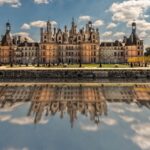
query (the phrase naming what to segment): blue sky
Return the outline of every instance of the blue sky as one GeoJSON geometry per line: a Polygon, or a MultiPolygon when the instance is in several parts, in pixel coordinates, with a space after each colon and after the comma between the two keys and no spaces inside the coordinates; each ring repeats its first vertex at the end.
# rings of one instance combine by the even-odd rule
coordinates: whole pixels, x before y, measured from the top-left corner
{"type": "Polygon", "coordinates": [[[13,107],[8,108],[4,108],[0,110],[0,150],[78,150],[128,150],[149,150],[150,146],[149,142],[150,134],[149,129],[150,131],[150,112],[148,108],[144,107],[139,108],[136,104],[129,105],[124,103],[108,103],[108,116],[101,116],[99,126],[95,125],[93,121],[91,121],[89,116],[87,117],[79,113],[77,114],[78,119],[74,121],[74,126],[75,127],[71,128],[69,120],[69,116],[65,112],[64,118],[60,120],[60,112],[53,116],[44,117],[44,114],[39,124],[33,125],[33,116],[29,117],[30,116],[26,117],[30,107],[31,103],[21,103],[21,105],[17,104],[13,107]]]}
{"type": "Polygon", "coordinates": [[[78,25],[78,27],[82,27],[88,20],[92,20],[95,26],[99,28],[101,36],[101,40],[112,40],[121,39],[125,35],[129,36],[131,29],[131,24],[134,19],[137,23],[138,33],[141,38],[145,40],[145,46],[150,45],[149,38],[150,40],[150,0],[0,0],[0,34],[3,34],[5,29],[5,23],[9,20],[12,26],[12,34],[20,34],[25,36],[29,36],[33,39],[37,41],[39,40],[40,32],[39,28],[46,25],[44,21],[51,20],[54,25],[62,28],[66,23],[69,27],[73,16],[78,25]]]}

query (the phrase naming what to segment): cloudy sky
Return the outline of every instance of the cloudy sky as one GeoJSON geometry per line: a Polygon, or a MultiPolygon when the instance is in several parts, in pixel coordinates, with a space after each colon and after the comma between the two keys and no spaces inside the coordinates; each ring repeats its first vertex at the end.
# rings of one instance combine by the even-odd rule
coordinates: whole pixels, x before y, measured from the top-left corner
{"type": "Polygon", "coordinates": [[[73,16],[79,28],[83,26],[87,21],[92,20],[95,27],[100,28],[101,40],[112,40],[121,39],[125,35],[129,36],[131,32],[131,24],[134,20],[137,22],[138,30],[139,37],[143,38],[146,46],[150,45],[149,38],[150,40],[150,0],[0,0],[0,34],[3,34],[5,29],[5,23],[9,20],[12,26],[12,33],[17,34],[26,35],[24,36],[29,36],[36,41],[40,40],[39,39],[39,28],[45,26],[45,21],[51,20],[52,24],[58,27],[63,28],[66,23],[69,27],[73,16]]]}

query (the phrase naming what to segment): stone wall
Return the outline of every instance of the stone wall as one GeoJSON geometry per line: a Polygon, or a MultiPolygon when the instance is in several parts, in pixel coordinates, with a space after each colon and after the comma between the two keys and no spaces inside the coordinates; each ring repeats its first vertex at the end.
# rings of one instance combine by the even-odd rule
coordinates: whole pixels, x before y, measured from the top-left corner
{"type": "Polygon", "coordinates": [[[81,79],[88,78],[107,78],[111,79],[122,78],[126,79],[139,78],[150,78],[150,71],[149,69],[145,70],[141,69],[133,69],[135,70],[129,69],[91,69],[68,69],[70,70],[64,69],[43,69],[31,70],[33,69],[22,70],[12,69],[8,70],[4,69],[6,70],[0,70],[0,79],[17,79],[15,78],[22,79],[45,79],[60,78],[58,79],[65,78],[78,79],[83,78],[81,79]]]}

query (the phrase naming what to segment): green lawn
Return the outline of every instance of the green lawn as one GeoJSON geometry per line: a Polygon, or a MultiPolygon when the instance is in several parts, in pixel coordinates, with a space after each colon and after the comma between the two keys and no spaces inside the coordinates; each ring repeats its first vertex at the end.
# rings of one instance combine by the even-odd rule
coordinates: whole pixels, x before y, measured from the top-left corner
{"type": "MultiPolygon", "coordinates": [[[[71,65],[66,65],[65,67],[62,65],[58,66],[56,65],[48,67],[49,66],[44,66],[40,65],[40,67],[35,66],[37,65],[33,66],[31,65],[27,66],[27,68],[79,68],[79,64],[72,64],[74,65],[69,64],[71,65]]],[[[102,67],[101,68],[130,68],[130,66],[125,64],[102,64],[102,67]]],[[[100,68],[99,66],[101,65],[97,64],[82,64],[82,68],[100,68]]],[[[25,65],[21,66],[17,65],[13,65],[13,67],[10,67],[10,65],[7,65],[3,67],[10,68],[17,68],[26,67],[25,65]]]]}

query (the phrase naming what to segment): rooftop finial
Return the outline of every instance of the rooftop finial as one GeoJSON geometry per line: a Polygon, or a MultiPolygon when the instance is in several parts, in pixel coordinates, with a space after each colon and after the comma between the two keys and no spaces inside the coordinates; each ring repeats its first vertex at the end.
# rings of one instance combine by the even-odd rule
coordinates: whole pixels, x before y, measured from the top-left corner
{"type": "Polygon", "coordinates": [[[74,17],[72,17],[72,22],[74,22],[74,17]]]}

